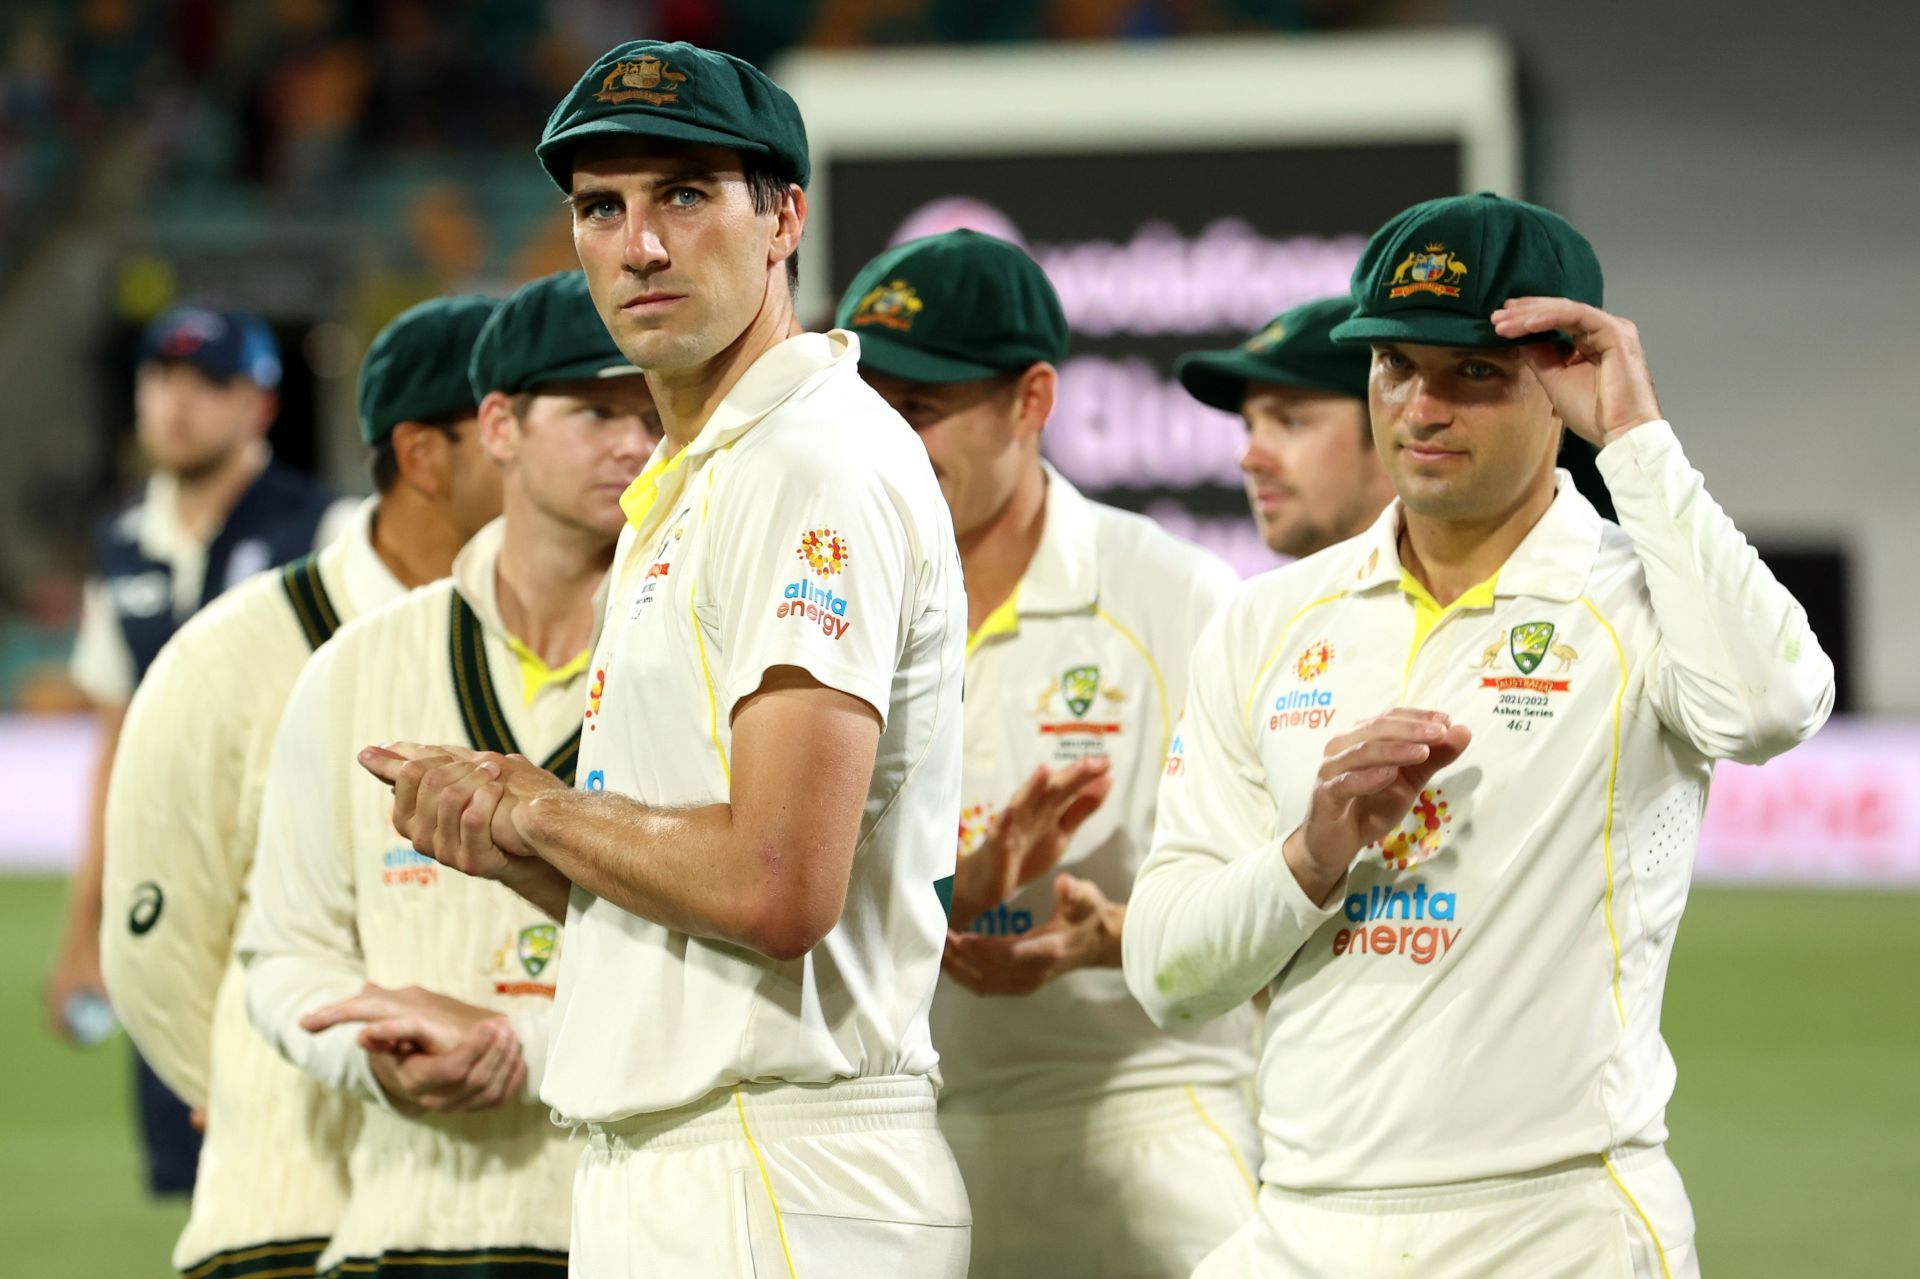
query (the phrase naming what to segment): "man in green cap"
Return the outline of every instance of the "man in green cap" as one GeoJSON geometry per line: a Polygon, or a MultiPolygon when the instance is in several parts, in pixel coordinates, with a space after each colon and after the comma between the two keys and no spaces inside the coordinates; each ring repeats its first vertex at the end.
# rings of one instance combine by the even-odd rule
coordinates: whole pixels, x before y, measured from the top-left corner
{"type": "Polygon", "coordinates": [[[660,438],[645,381],[610,342],[579,271],[534,280],[501,304],[473,344],[468,376],[483,449],[501,474],[503,516],[475,534],[444,579],[345,627],[313,657],[290,692],[265,781],[249,916],[239,942],[250,1020],[284,1058],[335,1093],[365,1104],[348,1159],[351,1194],[318,1268],[373,1274],[430,1265],[436,1274],[479,1276],[565,1272],[573,1151],[536,1101],[562,939],[552,921],[500,885],[448,874],[395,838],[389,792],[358,768],[354,753],[365,741],[464,739],[473,749],[531,755],[571,778],[600,589],[623,520],[618,499],[660,438]]]}
{"type": "Polygon", "coordinates": [[[1370,404],[1375,440],[1400,499],[1360,538],[1249,584],[1200,642],[1179,767],[1166,778],[1153,853],[1135,888],[1125,959],[1130,988],[1162,1025],[1203,1021],[1266,988],[1272,998],[1259,1077],[1263,1185],[1259,1218],[1197,1271],[1202,1277],[1412,1273],[1427,1277],[1621,1274],[1662,1279],[1698,1275],[1691,1207],[1663,1143],[1675,1068],[1659,1031],[1663,988],[1714,760],[1764,761],[1812,735],[1832,708],[1833,671],[1799,608],[1708,494],[1661,411],[1636,328],[1603,310],[1601,271],[1590,244],[1553,212],[1480,194],[1418,204],[1375,234],[1353,275],[1354,313],[1333,336],[1372,347],[1370,404]],[[1593,443],[1620,522],[1603,521],[1554,464],[1563,427],[1593,443]]]}
{"type": "Polygon", "coordinates": [[[1367,412],[1369,354],[1364,348],[1332,341],[1331,330],[1352,312],[1352,298],[1342,295],[1308,302],[1283,313],[1236,348],[1185,354],[1175,364],[1176,377],[1195,400],[1243,418],[1249,434],[1240,458],[1250,504],[1263,541],[1273,551],[1298,560],[1363,532],[1395,496],[1375,450],[1367,412]]]}
{"type": "Polygon", "coordinates": [[[1227,565],[1136,515],[1091,502],[1041,459],[1041,441],[1069,340],[1064,310],[1041,268],[1014,244],[965,229],[895,246],[861,270],[841,301],[835,323],[862,336],[861,373],[912,425],[927,450],[952,513],[967,585],[966,750],[959,855],[948,945],[931,1021],[942,1064],[941,1124],[960,1162],[974,1213],[974,1268],[1005,1279],[1185,1275],[1252,1215],[1257,1134],[1243,1097],[1253,1069],[1249,1010],[1197,1027],[1160,1031],[1128,996],[1119,966],[1128,892],[1151,839],[1156,795],[1196,635],[1238,582],[1227,565]]]}
{"type": "Polygon", "coordinates": [[[575,1190],[574,1261],[581,1273],[963,1276],[970,1220],[958,1171],[936,1124],[927,1010],[937,982],[959,799],[964,597],[950,519],[923,447],[858,374],[859,339],[851,333],[801,334],[792,312],[791,275],[807,212],[805,131],[791,97],[747,63],[685,44],[633,42],[604,54],[554,111],[537,153],[571,202],[575,242],[603,321],[654,389],[667,444],[622,500],[628,517],[594,664],[577,792],[523,761],[436,746],[367,752],[368,769],[393,784],[396,828],[444,865],[506,881],[568,927],[543,1098],[565,1122],[591,1131],[575,1190]]]}
{"type": "Polygon", "coordinates": [[[498,304],[484,297],[451,297],[426,302],[396,317],[375,339],[359,372],[359,417],[377,493],[362,504],[349,531],[322,551],[237,587],[190,621],[166,644],[133,698],[109,786],[102,965],[115,1010],[159,1076],[204,1117],[206,1136],[189,1219],[173,1258],[183,1272],[227,1276],[248,1257],[270,1256],[275,1273],[309,1274],[346,1201],[346,1148],[358,1114],[278,1059],[247,1022],[233,943],[242,919],[268,752],[289,689],[311,653],[338,626],[448,572],[458,547],[499,511],[499,470],[482,450],[467,365],[476,337],[498,304]]]}

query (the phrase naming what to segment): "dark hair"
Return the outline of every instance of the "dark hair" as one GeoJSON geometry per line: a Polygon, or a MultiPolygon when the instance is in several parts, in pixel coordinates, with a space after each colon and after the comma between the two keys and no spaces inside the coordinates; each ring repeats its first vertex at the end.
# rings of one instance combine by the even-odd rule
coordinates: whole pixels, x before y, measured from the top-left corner
{"type": "MultiPolygon", "coordinates": [[[[774,212],[792,184],[788,178],[771,167],[767,158],[743,152],[743,171],[749,191],[752,209],[756,214],[763,215],[774,212]]],[[[798,247],[785,261],[789,291],[797,290],[799,275],[799,252],[798,247]]]]}
{"type": "MultiPolygon", "coordinates": [[[[400,477],[399,464],[393,442],[393,433],[390,429],[371,449],[369,457],[369,471],[376,492],[383,495],[390,491],[400,477]]],[[[458,442],[458,424],[474,415],[473,408],[463,408],[430,417],[410,420],[441,432],[451,441],[458,442]]]]}

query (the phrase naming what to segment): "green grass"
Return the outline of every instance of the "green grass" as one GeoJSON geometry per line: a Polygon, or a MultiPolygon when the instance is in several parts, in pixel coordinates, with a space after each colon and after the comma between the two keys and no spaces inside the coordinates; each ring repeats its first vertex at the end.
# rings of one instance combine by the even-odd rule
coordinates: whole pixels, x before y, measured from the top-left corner
{"type": "Polygon", "coordinates": [[[1920,1061],[1920,998],[1911,984],[1920,973],[1920,895],[1749,891],[1697,890],[1679,934],[1663,1023],[1679,1067],[1679,1084],[1669,1112],[1670,1149],[1688,1184],[1698,1224],[1703,1269],[1710,1276],[1857,1276],[1920,1272],[1920,1109],[1913,1086],[1920,1061]]]}
{"type": "MultiPolygon", "coordinates": [[[[1920,971],[1920,895],[1700,890],[1683,925],[1668,994],[1666,1026],[1681,1071],[1669,1145],[1686,1178],[1700,1224],[1699,1243],[1706,1275],[1746,1278],[1912,1274],[1920,1266],[1920,1111],[1912,1087],[1920,1056],[1920,999],[1908,984],[1920,971]]],[[[0,1072],[0,1272],[40,1279],[144,1279],[165,1274],[184,1208],[147,1202],[139,1186],[132,1136],[124,1043],[82,1054],[57,1044],[42,1028],[37,991],[55,935],[63,888],[53,881],[0,879],[0,1018],[10,1033],[0,1072]]]]}
{"type": "Polygon", "coordinates": [[[64,900],[64,881],[0,878],[0,1025],[6,1028],[6,1050],[0,1057],[0,1239],[5,1241],[0,1273],[38,1279],[154,1279],[171,1274],[170,1251],[187,1217],[184,1201],[155,1201],[146,1196],[135,1144],[129,1049],[123,1037],[88,1052],[69,1048],[45,1028],[39,993],[58,934],[64,900]]]}

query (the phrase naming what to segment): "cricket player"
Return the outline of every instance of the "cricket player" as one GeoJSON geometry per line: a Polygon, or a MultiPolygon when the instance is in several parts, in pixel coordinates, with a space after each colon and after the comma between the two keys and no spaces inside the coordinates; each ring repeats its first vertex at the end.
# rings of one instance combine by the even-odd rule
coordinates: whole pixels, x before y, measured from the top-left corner
{"type": "Polygon", "coordinates": [[[800,113],[786,93],[747,63],[682,43],[631,42],[604,54],[554,112],[537,153],[571,200],[575,241],[604,322],[652,386],[668,444],[622,499],[627,518],[594,667],[576,791],[523,761],[432,748],[366,752],[368,768],[393,782],[397,829],[449,866],[502,879],[568,926],[543,1097],[563,1122],[590,1131],[574,1192],[573,1265],[584,1275],[960,1276],[966,1273],[970,1217],[959,1173],[936,1123],[928,1013],[938,975],[959,800],[965,603],[950,519],[925,451],[905,423],[859,379],[857,336],[798,332],[790,286],[806,214],[807,148],[800,113]]]}
{"type": "Polygon", "coordinates": [[[457,547],[499,511],[499,470],[480,448],[467,366],[475,338],[497,304],[489,298],[463,297],[431,300],[403,313],[378,335],[361,366],[358,412],[378,495],[361,503],[353,527],[324,550],[247,581],[191,619],[162,649],[129,706],[109,787],[101,954],[108,992],[137,1046],[169,1088],[209,1118],[188,1224],[175,1250],[175,1267],[200,1279],[223,1279],[264,1269],[290,1275],[310,1273],[345,1201],[345,1154],[359,1112],[278,1059],[246,1020],[241,970],[233,959],[272,738],[289,691],[310,654],[340,625],[448,572],[457,547]]]}
{"type": "MultiPolygon", "coordinates": [[[[154,321],[141,338],[135,376],[136,440],[153,470],[140,500],[103,521],[95,535],[93,575],[86,585],[71,674],[96,707],[101,739],[85,844],[70,884],[65,934],[44,992],[50,1024],[70,1040],[81,1033],[72,1018],[79,1000],[104,992],[99,937],[108,920],[102,904],[103,835],[108,784],[127,703],[164,644],[180,625],[224,590],[271,566],[284,564],[333,539],[350,509],[309,477],[272,461],[265,437],[277,413],[281,365],[277,346],[264,320],[243,310],[195,304],[173,308],[154,321]]],[[[137,1101],[150,1188],[157,1194],[190,1192],[200,1143],[186,1106],[141,1059],[136,1058],[137,1101]]]]}
{"type": "Polygon", "coordinates": [[[1663,988],[1714,760],[1764,761],[1812,735],[1831,710],[1834,675],[1801,610],[1706,492],[1661,411],[1635,327],[1602,310],[1602,273],[1589,243],[1551,211],[1487,194],[1421,203],[1376,233],[1353,274],[1354,313],[1333,335],[1372,346],[1370,405],[1376,444],[1400,498],[1367,533],[1249,583],[1201,640],[1182,738],[1164,785],[1153,851],[1135,887],[1124,953],[1129,986],[1159,1024],[1188,1025],[1272,992],[1258,1086],[1265,1155],[1259,1217],[1198,1269],[1196,1276],[1697,1276],[1692,1210],[1663,1144],[1675,1069],[1659,1031],[1663,988]],[[1553,463],[1563,427],[1594,443],[1621,521],[1603,522],[1553,463]]]}
{"type": "Polygon", "coordinates": [[[974,1270],[1006,1279],[1184,1275],[1253,1214],[1258,1136],[1245,1100],[1254,1062],[1250,1009],[1172,1032],[1156,1029],[1128,993],[1119,967],[1127,897],[1152,835],[1156,794],[1197,633],[1239,583],[1225,563],[1164,533],[1148,519],[1089,501],[1041,459],[1040,443],[1069,339],[1064,311],[1042,269],[1014,244],[965,229],[895,246],[862,269],[841,301],[835,323],[861,335],[861,374],[913,427],[927,449],[955,522],[968,594],[963,808],[950,937],[931,1023],[941,1058],[940,1120],[965,1176],[974,1217],[974,1270]]]}
{"type": "Polygon", "coordinates": [[[1176,379],[1200,403],[1242,416],[1248,432],[1240,460],[1250,505],[1263,541],[1273,551],[1297,560],[1364,532],[1395,495],[1374,447],[1367,406],[1370,354],[1364,346],[1335,343],[1329,334],[1353,309],[1345,294],[1302,304],[1283,313],[1236,348],[1183,354],[1175,364],[1176,379]]]}
{"type": "Polygon", "coordinates": [[[352,1273],[491,1276],[565,1271],[569,1184],[578,1155],[536,1100],[561,943],[555,924],[503,886],[444,872],[394,836],[389,792],[355,765],[355,749],[366,740],[451,739],[505,755],[525,752],[567,777],[576,755],[598,591],[623,520],[618,499],[657,441],[644,381],[611,344],[577,270],[531,282],[500,306],[473,343],[470,374],[483,446],[502,471],[503,517],[480,531],[455,560],[453,578],[419,590],[341,630],[309,663],[290,695],[267,778],[249,917],[240,941],[251,1020],[285,1058],[331,1089],[368,1102],[349,1160],[350,1197],[319,1268],[352,1273]]]}

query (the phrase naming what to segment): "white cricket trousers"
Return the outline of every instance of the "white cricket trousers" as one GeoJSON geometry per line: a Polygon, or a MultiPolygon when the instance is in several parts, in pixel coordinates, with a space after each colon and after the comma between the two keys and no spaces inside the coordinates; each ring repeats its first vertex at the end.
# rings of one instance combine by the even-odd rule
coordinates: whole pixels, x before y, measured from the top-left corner
{"type": "Polygon", "coordinates": [[[1263,1185],[1258,1216],[1196,1269],[1192,1279],[1449,1279],[1699,1279],[1693,1216],[1679,1173],[1660,1146],[1620,1149],[1607,1156],[1574,1160],[1531,1174],[1407,1190],[1299,1192],[1263,1185]]]}
{"type": "Polygon", "coordinates": [[[959,1170],[936,1122],[933,1085],[924,1077],[884,1077],[819,1085],[745,1085],[716,1091],[683,1108],[592,1126],[575,1180],[570,1274],[588,1279],[854,1279],[861,1276],[966,1279],[972,1220],[959,1170]]]}
{"type": "Polygon", "coordinates": [[[965,1177],[974,1217],[974,1274],[993,1279],[1186,1279],[1197,1264],[1254,1216],[1259,1137],[1242,1093],[1232,1088],[1173,1086],[1122,1092],[1082,1106],[988,1114],[941,1112],[941,1123],[965,1177]]]}

